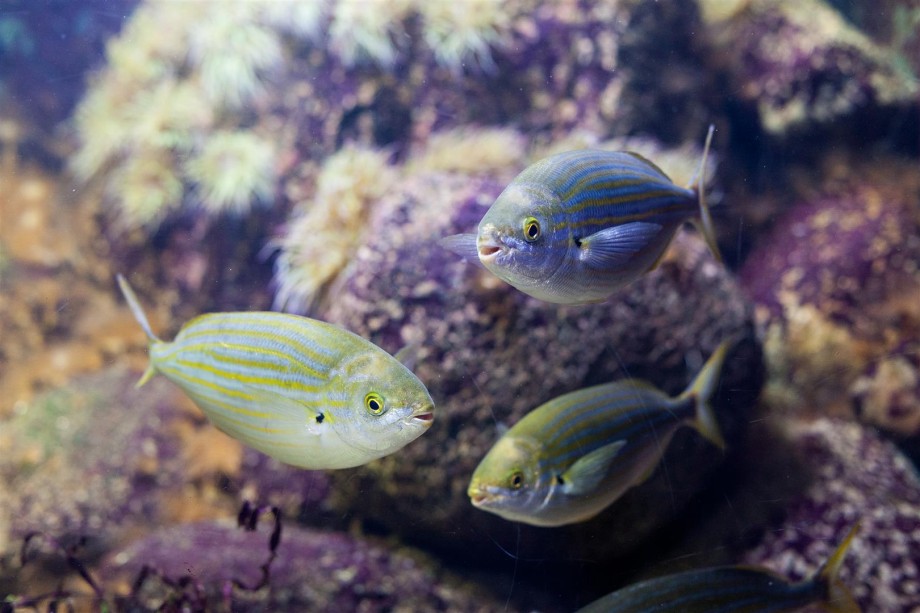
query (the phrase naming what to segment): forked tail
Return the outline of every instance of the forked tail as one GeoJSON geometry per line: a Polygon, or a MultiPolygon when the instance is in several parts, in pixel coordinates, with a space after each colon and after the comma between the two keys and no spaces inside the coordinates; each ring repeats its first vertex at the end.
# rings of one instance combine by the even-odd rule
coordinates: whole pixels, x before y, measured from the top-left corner
{"type": "Polygon", "coordinates": [[[718,386],[723,364],[729,349],[734,343],[734,339],[729,339],[721,343],[707,361],[688,389],[681,394],[681,398],[692,398],[696,408],[695,415],[691,425],[702,435],[721,449],[725,449],[726,445],[711,405],[711,400],[718,386]]]}
{"type": "MultiPolygon", "coordinates": [[[[153,333],[148,320],[141,306],[137,297],[124,277],[119,273],[116,279],[130,309],[147,337],[150,345],[161,342],[159,338],[153,333]]],[[[135,386],[140,387],[156,374],[156,370],[152,363],[151,363],[135,386]]]]}

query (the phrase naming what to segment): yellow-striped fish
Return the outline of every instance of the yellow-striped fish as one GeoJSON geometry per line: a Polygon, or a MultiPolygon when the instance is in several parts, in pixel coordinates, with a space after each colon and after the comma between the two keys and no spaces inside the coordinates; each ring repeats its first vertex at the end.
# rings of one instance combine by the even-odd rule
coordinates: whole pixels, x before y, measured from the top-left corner
{"type": "Polygon", "coordinates": [[[818,572],[810,579],[796,584],[764,568],[741,566],[716,567],[683,572],[637,583],[612,593],[580,609],[578,613],[778,613],[797,611],[809,605],[817,605],[822,610],[834,613],[859,613],[860,608],[838,575],[847,550],[858,530],[857,523],[818,572]]]}
{"type": "Polygon", "coordinates": [[[531,411],[500,438],[474,471],[467,491],[473,505],[509,520],[540,526],[556,526],[584,521],[602,511],[631,487],[643,481],[653,473],[676,430],[683,425],[690,425],[723,450],[725,444],[709,402],[716,388],[723,362],[731,342],[721,343],[688,389],[674,399],[650,384],[639,380],[627,380],[583,389],[557,397],[531,411]]]}
{"type": "Polygon", "coordinates": [[[150,365],[138,383],[138,388],[159,372],[180,387],[201,409],[216,427],[247,445],[291,465],[313,469],[332,469],[358,466],[394,452],[424,433],[432,424],[434,404],[426,388],[412,372],[391,355],[361,337],[330,324],[300,316],[269,312],[214,313],[199,316],[184,325],[173,342],[163,342],[154,335],[137,299],[125,279],[118,274],[118,283],[133,313],[149,339],[150,365]]]}
{"type": "Polygon", "coordinates": [[[687,220],[697,221],[714,256],[720,258],[701,182],[714,128],[710,127],[697,177],[688,189],[676,185],[654,164],[636,153],[593,150],[576,150],[553,155],[526,168],[503,191],[479,223],[478,234],[461,234],[443,238],[441,244],[467,258],[479,261],[496,276],[525,293],[550,303],[581,304],[603,301],[618,288],[638,278],[657,265],[679,226],[687,220]]]}

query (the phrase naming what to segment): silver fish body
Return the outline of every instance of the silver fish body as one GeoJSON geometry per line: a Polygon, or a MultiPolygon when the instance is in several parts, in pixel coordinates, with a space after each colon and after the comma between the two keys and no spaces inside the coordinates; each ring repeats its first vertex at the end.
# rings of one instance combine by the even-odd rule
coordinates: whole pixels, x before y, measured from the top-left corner
{"type": "Polygon", "coordinates": [[[138,386],[159,372],[180,387],[199,407],[214,425],[237,440],[290,465],[313,469],[354,467],[394,452],[424,433],[432,423],[434,404],[424,385],[397,359],[361,337],[330,324],[304,317],[270,312],[219,313],[199,316],[186,324],[171,343],[155,338],[134,294],[122,276],[117,277],[125,297],[149,339],[150,365],[138,386]]]}
{"type": "Polygon", "coordinates": [[[543,301],[562,304],[581,304],[604,301],[616,289],[631,282],[656,266],[681,223],[698,220],[711,249],[719,257],[701,186],[686,188],[675,185],[657,166],[636,153],[595,150],[576,150],[553,155],[528,167],[510,183],[480,221],[477,234],[454,235],[441,240],[445,246],[471,259],[476,257],[489,271],[519,290],[543,301]]]}
{"type": "Polygon", "coordinates": [[[690,425],[718,446],[724,448],[724,443],[708,401],[715,390],[729,343],[723,343],[708,361],[691,386],[680,396],[672,398],[648,383],[632,380],[591,387],[560,396],[531,411],[500,438],[474,471],[468,490],[473,505],[509,520],[540,526],[557,526],[588,520],[607,507],[631,487],[641,482],[653,473],[675,432],[683,425],[690,425]]]}

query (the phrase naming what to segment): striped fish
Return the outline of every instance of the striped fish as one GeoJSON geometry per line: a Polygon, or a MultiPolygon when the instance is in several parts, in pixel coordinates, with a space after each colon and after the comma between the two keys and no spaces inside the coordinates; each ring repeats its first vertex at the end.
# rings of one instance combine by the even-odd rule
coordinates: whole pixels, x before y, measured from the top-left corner
{"type": "Polygon", "coordinates": [[[361,337],[330,324],[305,317],[269,312],[251,312],[208,314],[194,318],[181,329],[173,342],[164,342],[154,335],[138,300],[123,276],[117,275],[119,285],[133,313],[149,339],[150,365],[138,383],[138,388],[159,372],[180,387],[199,407],[215,426],[237,440],[290,465],[313,469],[332,469],[358,466],[394,452],[424,433],[432,424],[434,404],[425,386],[397,359],[361,337]]]}
{"type": "Polygon", "coordinates": [[[690,425],[723,450],[725,445],[709,402],[715,390],[730,342],[724,342],[715,351],[687,390],[675,398],[640,380],[621,381],[583,389],[560,396],[531,411],[499,439],[474,471],[467,491],[473,505],[509,520],[540,526],[556,526],[588,520],[607,507],[631,487],[645,480],[653,473],[675,432],[683,425],[690,425]]]}
{"type": "Polygon", "coordinates": [[[689,571],[640,582],[611,593],[581,609],[577,613],[775,613],[796,611],[810,605],[816,605],[823,610],[835,613],[858,613],[860,608],[838,576],[846,552],[858,530],[857,523],[816,575],[803,582],[793,583],[765,568],[738,566],[709,568],[689,571]]]}
{"type": "Polygon", "coordinates": [[[712,252],[720,258],[701,180],[714,128],[710,126],[697,178],[688,189],[675,185],[659,167],[636,153],[593,150],[575,150],[554,155],[529,166],[507,186],[481,220],[477,234],[461,234],[443,238],[441,244],[467,258],[479,262],[498,277],[523,292],[544,301],[562,304],[583,304],[604,301],[616,289],[635,280],[657,265],[680,225],[687,220],[697,222],[712,252]]]}

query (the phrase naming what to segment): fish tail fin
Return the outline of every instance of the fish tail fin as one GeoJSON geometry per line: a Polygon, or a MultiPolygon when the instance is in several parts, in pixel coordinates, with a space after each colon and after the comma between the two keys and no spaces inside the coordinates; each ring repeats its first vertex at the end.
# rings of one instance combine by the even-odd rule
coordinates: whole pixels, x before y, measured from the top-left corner
{"type": "Polygon", "coordinates": [[[695,414],[691,424],[699,433],[722,450],[727,447],[711,404],[711,400],[717,388],[721,374],[723,364],[729,349],[733,344],[732,340],[722,342],[704,365],[699,373],[686,391],[681,394],[682,399],[692,399],[695,404],[695,414]]]}
{"type": "MultiPolygon", "coordinates": [[[[132,313],[147,337],[150,344],[161,342],[161,340],[153,333],[148,320],[143,310],[137,297],[124,277],[118,273],[117,280],[120,288],[132,313]]],[[[152,378],[156,373],[156,367],[151,363],[145,371],[140,380],[136,383],[135,387],[139,388],[152,378]]]]}
{"type": "Polygon", "coordinates": [[[823,609],[831,613],[859,613],[861,610],[848,588],[839,578],[839,572],[846,555],[847,551],[859,530],[860,525],[858,521],[850,530],[844,539],[817,573],[815,581],[826,586],[826,598],[820,605],[823,609]]]}
{"type": "Polygon", "coordinates": [[[695,176],[689,187],[698,194],[700,217],[695,222],[710,250],[718,262],[722,263],[723,261],[717,242],[711,214],[705,198],[705,178],[706,164],[714,131],[714,125],[710,124],[707,134],[700,164],[695,176]]]}

